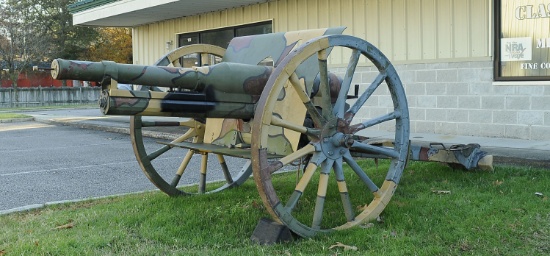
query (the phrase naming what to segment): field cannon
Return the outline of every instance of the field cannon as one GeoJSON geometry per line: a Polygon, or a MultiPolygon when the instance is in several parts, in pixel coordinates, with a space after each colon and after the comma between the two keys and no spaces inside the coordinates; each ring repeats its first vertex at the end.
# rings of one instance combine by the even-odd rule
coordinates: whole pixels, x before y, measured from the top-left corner
{"type": "MultiPolygon", "coordinates": [[[[169,53],[151,66],[120,64],[108,61],[92,62],[56,59],[52,64],[52,76],[57,79],[100,81],[102,88],[100,107],[105,115],[131,115],[130,134],[136,158],[147,177],[162,191],[171,196],[217,192],[241,184],[252,174],[263,203],[272,217],[300,236],[309,237],[321,232],[348,228],[377,218],[389,202],[399,182],[408,159],[450,161],[448,149],[427,148],[410,146],[409,115],[405,93],[397,72],[390,62],[376,47],[364,40],[341,34],[344,27],[249,36],[234,38],[226,49],[210,45],[193,45],[179,48],[169,53]],[[170,142],[160,142],[159,149],[145,149],[143,135],[145,128],[164,127],[181,127],[182,135],[170,142]],[[202,157],[197,187],[178,186],[183,174],[191,171],[188,165],[195,153],[202,157]],[[166,172],[159,156],[178,148],[188,149],[181,155],[181,164],[166,172]],[[372,75],[371,83],[357,83],[362,80],[355,75],[358,65],[370,67],[372,75]],[[250,159],[241,170],[229,170],[224,157],[250,159]],[[379,127],[388,128],[393,131],[390,140],[370,137],[369,132],[379,127]],[[361,158],[386,159],[385,167],[367,170],[372,164],[359,160],[361,158]],[[221,172],[225,178],[224,182],[211,184],[206,182],[208,173],[221,172]],[[364,117],[370,106],[377,106],[382,100],[389,111],[369,113],[372,118],[364,117]],[[198,56],[196,67],[182,67],[186,56],[198,56]],[[118,90],[117,83],[141,85],[139,90],[118,90]],[[163,116],[184,118],[173,120],[146,120],[143,116],[163,116]],[[207,160],[210,155],[216,156],[220,165],[212,169],[207,160]],[[350,182],[362,189],[350,192],[350,182]]],[[[479,147],[468,147],[468,153],[463,157],[476,165],[485,155],[477,152],[479,147]]]]}

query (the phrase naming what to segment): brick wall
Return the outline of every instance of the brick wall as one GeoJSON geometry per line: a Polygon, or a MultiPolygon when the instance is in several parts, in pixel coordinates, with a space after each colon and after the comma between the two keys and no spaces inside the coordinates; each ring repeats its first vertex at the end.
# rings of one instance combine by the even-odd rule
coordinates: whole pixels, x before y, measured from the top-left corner
{"type": "MultiPolygon", "coordinates": [[[[532,140],[550,140],[550,86],[508,85],[493,85],[492,81],[493,73],[492,61],[481,62],[465,62],[418,64],[395,65],[406,92],[409,106],[411,121],[411,132],[462,135],[527,139],[532,140]]],[[[391,106],[386,90],[379,90],[367,103],[360,113],[365,119],[388,112],[391,106]]],[[[354,83],[359,83],[363,90],[379,72],[367,67],[358,68],[359,74],[354,77],[354,83]]],[[[392,130],[392,124],[388,123],[380,127],[380,129],[392,130]]]]}

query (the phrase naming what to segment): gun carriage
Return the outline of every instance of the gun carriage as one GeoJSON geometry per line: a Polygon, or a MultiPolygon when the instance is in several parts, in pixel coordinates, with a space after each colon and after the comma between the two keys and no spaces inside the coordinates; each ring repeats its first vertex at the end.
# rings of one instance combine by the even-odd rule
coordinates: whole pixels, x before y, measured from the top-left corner
{"type": "Polygon", "coordinates": [[[341,34],[344,28],[333,28],[250,36],[234,38],[226,49],[210,45],[194,45],[175,49],[151,66],[119,64],[107,61],[99,62],[74,61],[57,59],[52,64],[52,76],[57,79],[100,81],[102,85],[100,108],[105,115],[131,115],[130,134],[136,158],[147,177],[162,191],[171,196],[211,193],[240,185],[252,174],[263,203],[272,217],[301,236],[308,237],[321,232],[348,228],[378,217],[390,200],[399,182],[409,156],[419,158],[418,154],[409,154],[409,115],[405,93],[398,75],[391,63],[376,47],[361,39],[341,34]],[[182,135],[170,142],[164,142],[155,150],[146,149],[143,141],[145,128],[166,126],[182,127],[182,135]],[[170,176],[160,172],[163,162],[156,159],[176,148],[187,149],[179,165],[170,170],[170,176]],[[390,127],[393,132],[391,140],[379,144],[369,137],[369,131],[378,126],[390,127]],[[387,159],[389,163],[386,169],[368,173],[359,158],[387,159]],[[178,185],[183,173],[199,171],[197,189],[192,191],[178,185]],[[371,66],[372,82],[354,85],[354,81],[360,80],[355,73],[358,65],[371,66]],[[282,185],[278,174],[294,170],[298,176],[296,184],[289,189],[282,185]],[[203,65],[190,68],[181,68],[183,56],[198,53],[203,65]],[[224,157],[250,159],[240,171],[229,170],[224,157]],[[223,173],[225,181],[221,186],[212,188],[207,185],[207,176],[214,171],[223,173]],[[201,156],[201,170],[190,170],[189,163],[195,153],[201,156]],[[365,119],[362,113],[378,105],[384,105],[391,110],[377,113],[373,109],[370,118],[365,119]],[[141,90],[118,90],[117,83],[142,85],[141,90]],[[145,119],[146,116],[184,117],[186,119],[172,121],[145,119]],[[337,213],[324,211],[327,204],[340,204],[342,211],[337,213]],[[349,182],[360,183],[364,189],[360,191],[348,191],[349,182]],[[208,164],[208,156],[215,156],[220,164],[214,168],[208,164]],[[334,69],[327,63],[331,61],[344,63],[334,69]],[[208,62],[213,59],[222,60],[217,63],[208,62]]]}

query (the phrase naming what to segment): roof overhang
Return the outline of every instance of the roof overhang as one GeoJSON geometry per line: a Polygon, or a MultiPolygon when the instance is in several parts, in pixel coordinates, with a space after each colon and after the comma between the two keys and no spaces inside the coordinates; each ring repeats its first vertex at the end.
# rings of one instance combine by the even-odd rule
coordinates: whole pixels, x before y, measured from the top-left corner
{"type": "Polygon", "coordinates": [[[155,1],[145,0],[122,0],[109,3],[89,9],[77,12],[73,14],[73,24],[85,26],[118,27],[135,27],[140,25],[152,23],[160,21],[205,13],[263,2],[266,2],[270,0],[172,0],[159,0],[155,1]]]}

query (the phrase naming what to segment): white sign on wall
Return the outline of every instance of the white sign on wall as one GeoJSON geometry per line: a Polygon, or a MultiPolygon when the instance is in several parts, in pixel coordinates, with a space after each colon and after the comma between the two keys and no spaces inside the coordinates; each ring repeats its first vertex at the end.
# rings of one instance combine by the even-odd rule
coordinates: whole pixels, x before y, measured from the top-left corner
{"type": "Polygon", "coordinates": [[[522,37],[520,38],[501,38],[501,61],[505,62],[506,61],[528,61],[532,59],[532,37],[522,37]]]}

